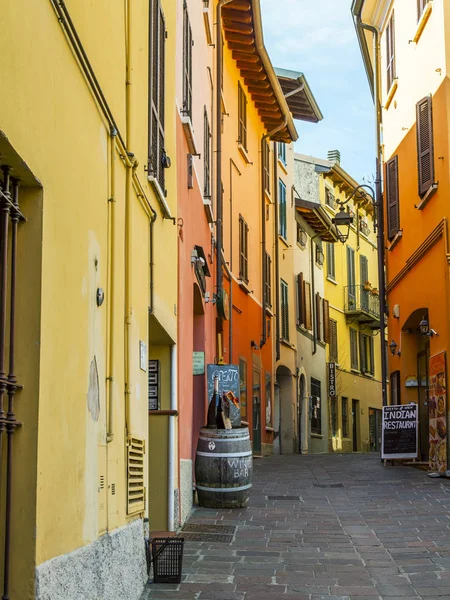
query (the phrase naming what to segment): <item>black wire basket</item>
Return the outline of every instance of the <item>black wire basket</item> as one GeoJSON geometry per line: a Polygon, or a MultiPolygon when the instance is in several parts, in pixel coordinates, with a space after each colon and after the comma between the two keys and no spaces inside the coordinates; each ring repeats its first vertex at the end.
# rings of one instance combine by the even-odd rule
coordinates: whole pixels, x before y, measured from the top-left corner
{"type": "Polygon", "coordinates": [[[182,563],[184,543],[184,538],[179,538],[172,537],[168,538],[155,538],[151,540],[153,569],[153,583],[180,583],[182,575],[182,563]]]}

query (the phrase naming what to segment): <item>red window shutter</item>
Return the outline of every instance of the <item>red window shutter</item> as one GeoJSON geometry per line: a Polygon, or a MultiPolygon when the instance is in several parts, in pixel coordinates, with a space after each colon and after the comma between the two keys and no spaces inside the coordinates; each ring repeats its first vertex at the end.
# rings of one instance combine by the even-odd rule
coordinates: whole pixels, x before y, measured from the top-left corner
{"type": "Polygon", "coordinates": [[[399,217],[399,196],[398,173],[398,157],[395,156],[389,160],[386,165],[386,187],[387,209],[388,239],[392,239],[399,230],[400,226],[399,217]]]}
{"type": "Polygon", "coordinates": [[[419,196],[423,197],[434,183],[434,154],[433,133],[432,110],[432,100],[431,96],[427,96],[416,104],[417,145],[419,185],[419,196]]]}
{"type": "Polygon", "coordinates": [[[330,334],[329,311],[329,301],[324,299],[323,302],[323,327],[324,333],[323,340],[326,344],[330,342],[330,334]]]}

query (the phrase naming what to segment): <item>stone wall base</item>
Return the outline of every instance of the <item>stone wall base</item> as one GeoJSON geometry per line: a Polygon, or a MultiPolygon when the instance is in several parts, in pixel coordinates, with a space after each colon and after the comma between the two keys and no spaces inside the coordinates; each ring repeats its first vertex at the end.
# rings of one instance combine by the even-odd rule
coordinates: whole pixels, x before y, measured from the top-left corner
{"type": "Polygon", "coordinates": [[[89,545],[50,560],[36,567],[36,600],[104,600],[108,599],[139,600],[147,580],[147,570],[145,554],[143,519],[138,519],[129,524],[104,535],[89,545]]]}
{"type": "Polygon", "coordinates": [[[193,505],[193,465],[192,460],[186,459],[180,459],[180,479],[181,501],[181,524],[183,524],[190,515],[193,505]]]}

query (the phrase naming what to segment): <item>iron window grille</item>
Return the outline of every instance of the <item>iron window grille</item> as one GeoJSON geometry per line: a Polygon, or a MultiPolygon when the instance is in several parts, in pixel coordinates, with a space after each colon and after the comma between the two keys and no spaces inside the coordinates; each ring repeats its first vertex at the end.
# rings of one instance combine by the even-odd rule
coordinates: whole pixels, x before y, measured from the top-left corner
{"type": "Polygon", "coordinates": [[[322,408],[321,403],[321,381],[311,377],[311,432],[319,435],[322,433],[321,422],[321,412],[322,408]]]}
{"type": "Polygon", "coordinates": [[[390,89],[396,76],[395,44],[395,26],[394,11],[393,11],[390,19],[387,26],[386,31],[386,56],[387,86],[387,93],[390,89]]]}
{"type": "Polygon", "coordinates": [[[241,214],[239,217],[239,279],[247,284],[249,282],[248,273],[248,232],[249,230],[248,225],[241,214]]]}
{"type": "Polygon", "coordinates": [[[297,242],[302,248],[306,247],[307,243],[307,235],[306,231],[302,228],[300,224],[297,223],[297,242]]]}
{"type": "Polygon", "coordinates": [[[318,245],[316,245],[315,254],[315,259],[316,263],[320,266],[323,266],[324,262],[324,254],[322,248],[318,245]]]}
{"type": "Polygon", "coordinates": [[[288,284],[282,279],[280,283],[281,291],[281,336],[283,340],[289,342],[289,314],[288,291],[288,284]]]}
{"type": "Polygon", "coordinates": [[[164,113],[165,87],[164,75],[165,71],[165,41],[166,33],[164,16],[161,7],[160,0],[150,0],[150,17],[149,72],[149,140],[148,163],[148,174],[157,181],[162,192],[165,193],[165,176],[164,172],[166,159],[165,144],[165,117],[164,113]]]}
{"type": "Polygon", "coordinates": [[[278,142],[277,147],[278,145],[278,159],[285,165],[287,164],[286,153],[286,144],[282,142],[278,142]]]}
{"type": "Polygon", "coordinates": [[[279,235],[285,239],[287,239],[287,225],[286,202],[286,187],[283,181],[279,180],[279,235]]]}
{"type": "Polygon", "coordinates": [[[239,81],[238,83],[238,143],[240,143],[247,152],[247,99],[244,91],[239,81]]]}
{"type": "Polygon", "coordinates": [[[325,201],[326,205],[334,209],[335,207],[335,197],[332,191],[327,187],[325,189],[325,201]]]}
{"type": "Polygon", "coordinates": [[[211,197],[211,132],[206,105],[204,108],[204,154],[203,158],[204,168],[204,197],[210,199],[211,197]]]}
{"type": "Polygon", "coordinates": [[[193,45],[192,32],[187,7],[187,2],[185,1],[183,5],[183,93],[182,114],[192,119],[192,49],[193,45]]]}

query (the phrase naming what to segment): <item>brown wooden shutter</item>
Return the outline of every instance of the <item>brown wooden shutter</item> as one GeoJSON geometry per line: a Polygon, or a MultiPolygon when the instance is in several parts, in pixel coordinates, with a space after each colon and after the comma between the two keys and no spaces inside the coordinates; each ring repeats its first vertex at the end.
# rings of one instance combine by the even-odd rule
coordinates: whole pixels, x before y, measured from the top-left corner
{"type": "Polygon", "coordinates": [[[321,298],[319,293],[317,291],[315,300],[316,302],[316,336],[317,340],[321,340],[321,298]]]}
{"type": "Polygon", "coordinates": [[[386,187],[387,209],[388,239],[392,239],[399,230],[400,223],[399,222],[399,195],[398,172],[398,156],[395,156],[389,160],[386,165],[386,187]]]}
{"type": "Polygon", "coordinates": [[[312,316],[311,293],[311,288],[310,283],[304,282],[304,290],[305,312],[305,322],[304,324],[307,330],[312,330],[312,316]]]}
{"type": "Polygon", "coordinates": [[[297,323],[299,326],[304,325],[305,321],[305,311],[304,290],[304,286],[303,273],[297,274],[297,323]]]}
{"type": "Polygon", "coordinates": [[[324,331],[323,339],[325,343],[330,343],[330,332],[329,305],[329,301],[324,299],[323,302],[323,333],[324,331]]]}
{"type": "Polygon", "coordinates": [[[433,132],[432,109],[432,100],[431,96],[427,96],[416,104],[417,143],[418,164],[419,186],[418,184],[419,196],[423,197],[434,183],[434,153],[433,132]]]}

